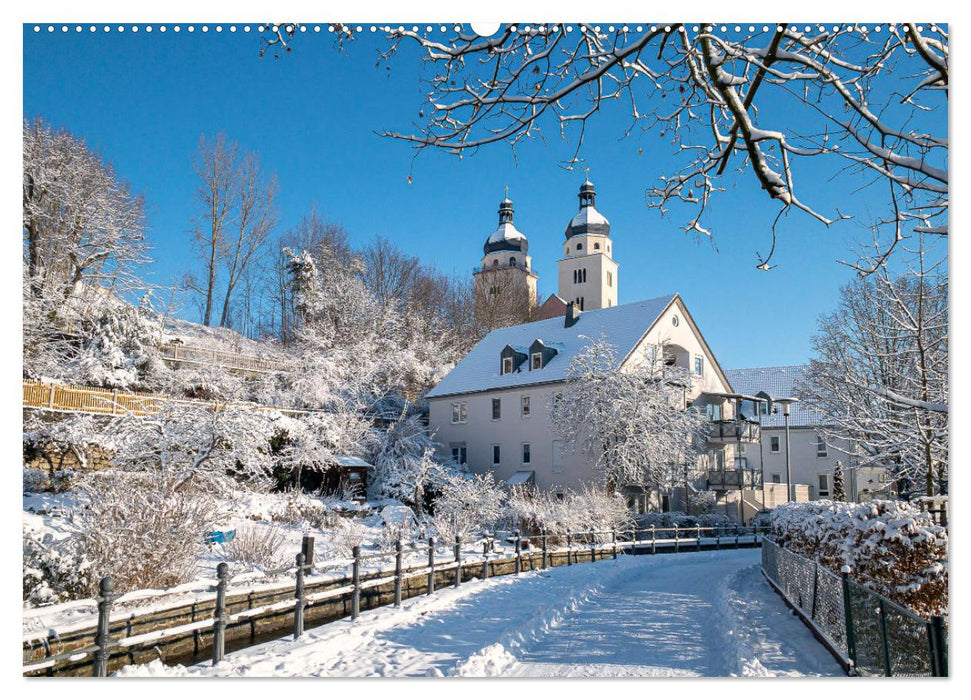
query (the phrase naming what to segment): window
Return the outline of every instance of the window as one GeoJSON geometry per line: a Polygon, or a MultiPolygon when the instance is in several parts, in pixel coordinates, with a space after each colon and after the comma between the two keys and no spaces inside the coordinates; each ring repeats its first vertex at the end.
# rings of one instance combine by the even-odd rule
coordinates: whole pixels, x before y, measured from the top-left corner
{"type": "Polygon", "coordinates": [[[510,357],[506,357],[502,359],[502,374],[507,374],[512,373],[513,369],[513,359],[510,357]]]}
{"type": "Polygon", "coordinates": [[[828,476],[825,474],[818,474],[819,492],[819,496],[829,496],[828,481],[828,476]]]}
{"type": "Polygon", "coordinates": [[[594,245],[594,249],[596,250],[600,250],[600,243],[595,243],[594,245]]]}
{"type": "Polygon", "coordinates": [[[562,441],[558,440],[554,440],[552,443],[552,473],[562,473],[564,470],[562,456],[562,441]]]}
{"type": "Polygon", "coordinates": [[[501,461],[501,450],[500,445],[496,444],[492,446],[492,465],[499,465],[501,461]]]}
{"type": "Polygon", "coordinates": [[[827,457],[828,453],[827,444],[822,436],[817,436],[816,453],[816,457],[827,457]]]}
{"type": "Polygon", "coordinates": [[[706,414],[709,421],[720,421],[722,418],[722,406],[719,404],[706,404],[706,414]]]}
{"type": "Polygon", "coordinates": [[[452,417],[451,422],[454,424],[463,423],[467,422],[467,402],[463,402],[459,403],[451,403],[452,417]]]}
{"type": "Polygon", "coordinates": [[[748,470],[748,465],[747,458],[743,457],[735,457],[735,468],[742,470],[748,470]]]}
{"type": "Polygon", "coordinates": [[[509,262],[509,266],[511,267],[515,267],[517,266],[517,262],[515,257],[510,257],[509,262]]]}
{"type": "Polygon", "coordinates": [[[531,355],[531,370],[535,370],[542,369],[543,366],[542,361],[542,352],[536,352],[531,355]]]}
{"type": "Polygon", "coordinates": [[[461,444],[453,444],[451,447],[451,451],[453,460],[456,464],[463,465],[467,463],[467,446],[462,442],[461,444]]]}
{"type": "Polygon", "coordinates": [[[607,286],[610,287],[612,286],[612,272],[608,271],[607,272],[607,286]]]}
{"type": "Polygon", "coordinates": [[[585,306],[584,301],[584,297],[580,297],[579,299],[579,303],[581,311],[584,310],[585,306]]]}
{"type": "Polygon", "coordinates": [[[771,482],[774,483],[781,483],[781,475],[777,473],[775,473],[771,475],[771,482]]]}
{"type": "Polygon", "coordinates": [[[696,356],[694,359],[694,370],[695,374],[699,376],[703,376],[704,372],[704,358],[700,356],[696,356]]]}
{"type": "Polygon", "coordinates": [[[740,442],[742,443],[739,443],[739,450],[740,454],[745,454],[746,450],[746,445],[744,442],[740,442]]]}
{"type": "Polygon", "coordinates": [[[492,420],[500,420],[501,416],[501,399],[497,398],[492,398],[492,420]]]}
{"type": "Polygon", "coordinates": [[[494,267],[498,267],[499,261],[496,259],[494,259],[492,263],[493,268],[494,267]]]}
{"type": "Polygon", "coordinates": [[[576,250],[582,250],[582,243],[577,243],[576,246],[576,250]]]}
{"type": "Polygon", "coordinates": [[[777,454],[780,450],[780,436],[772,436],[770,439],[770,451],[777,454]]]}
{"type": "Polygon", "coordinates": [[[530,395],[523,395],[521,398],[521,414],[523,418],[530,418],[530,395]]]}
{"type": "Polygon", "coordinates": [[[565,249],[565,255],[568,255],[570,251],[569,246],[566,246],[565,249]]]}
{"type": "Polygon", "coordinates": [[[522,443],[522,465],[529,465],[531,461],[531,447],[530,443],[522,443]]]}

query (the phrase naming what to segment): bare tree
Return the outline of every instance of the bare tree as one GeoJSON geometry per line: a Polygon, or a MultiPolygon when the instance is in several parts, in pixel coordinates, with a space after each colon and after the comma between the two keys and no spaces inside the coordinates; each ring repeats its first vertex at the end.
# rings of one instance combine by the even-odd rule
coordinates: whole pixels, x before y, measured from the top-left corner
{"type": "MultiPolygon", "coordinates": [[[[713,25],[662,25],[633,31],[589,25],[507,25],[497,37],[485,38],[459,31],[449,38],[386,26],[391,46],[382,54],[387,60],[406,44],[417,46],[430,70],[424,90],[428,97],[417,133],[384,132],[422,149],[430,147],[459,155],[500,141],[514,145],[543,136],[547,124],[577,145],[568,167],[580,160],[585,134],[595,116],[611,103],[627,104],[632,121],[624,135],[639,127],[670,142],[681,165],[647,190],[649,204],[666,214],[673,205],[685,209],[685,231],[711,237],[705,215],[712,197],[727,188],[720,182],[729,164],[751,174],[768,197],[780,204],[779,217],[795,209],[828,226],[844,217],[837,208],[810,202],[811,195],[798,185],[799,172],[828,167],[834,177],[848,171],[889,188],[890,214],[882,222],[894,231],[879,253],[884,260],[905,237],[904,226],[939,235],[947,234],[948,178],[947,162],[948,36],[943,27],[910,25],[798,27],[784,24],[741,34],[713,25]]],[[[758,256],[760,269],[768,269],[775,247],[775,223],[768,251],[758,256]]],[[[865,273],[874,269],[853,263],[865,273]]]]}
{"type": "Polygon", "coordinates": [[[387,238],[380,236],[362,250],[361,256],[364,267],[363,279],[366,285],[382,303],[403,302],[408,300],[422,274],[422,266],[418,258],[410,255],[399,249],[387,238]]]}
{"type": "Polygon", "coordinates": [[[238,169],[238,180],[234,195],[234,217],[232,223],[232,236],[227,236],[225,261],[226,275],[226,288],[220,324],[225,327],[229,325],[232,295],[242,277],[246,274],[264,245],[277,220],[275,201],[277,190],[276,177],[267,177],[261,170],[258,155],[248,152],[241,159],[238,169]]]}
{"type": "Polygon", "coordinates": [[[218,134],[213,141],[201,136],[194,168],[200,180],[197,190],[197,198],[200,210],[193,229],[193,238],[203,265],[204,280],[198,285],[191,281],[188,285],[203,297],[202,321],[204,325],[211,325],[218,269],[227,249],[227,230],[231,222],[239,179],[237,161],[239,148],[235,142],[228,141],[225,134],[218,134]]]}
{"type": "Polygon", "coordinates": [[[837,311],[822,318],[813,342],[817,357],[811,361],[802,393],[826,417],[821,429],[832,445],[847,441],[861,465],[885,466],[898,478],[905,477],[915,484],[923,482],[928,496],[941,490],[946,474],[948,458],[948,318],[947,279],[941,263],[927,264],[924,246],[913,251],[913,259],[904,273],[895,275],[884,265],[877,265],[873,275],[843,287],[837,311]]]}

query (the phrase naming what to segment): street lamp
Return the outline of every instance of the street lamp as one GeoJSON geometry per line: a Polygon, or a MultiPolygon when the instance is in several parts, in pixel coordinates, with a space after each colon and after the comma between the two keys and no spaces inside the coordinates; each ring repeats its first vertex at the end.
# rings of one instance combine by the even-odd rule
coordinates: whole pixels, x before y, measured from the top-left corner
{"type": "Polygon", "coordinates": [[[800,400],[791,396],[786,398],[774,399],[775,403],[782,405],[785,426],[786,448],[786,470],[787,492],[787,504],[795,499],[791,481],[790,452],[790,441],[789,424],[790,408],[791,404],[798,402],[800,400]]]}

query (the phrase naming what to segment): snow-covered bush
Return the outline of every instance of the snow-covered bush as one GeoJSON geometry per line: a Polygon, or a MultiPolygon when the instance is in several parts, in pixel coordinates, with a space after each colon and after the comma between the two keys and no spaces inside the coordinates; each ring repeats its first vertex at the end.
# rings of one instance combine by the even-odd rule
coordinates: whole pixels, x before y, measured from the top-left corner
{"type": "Polygon", "coordinates": [[[488,473],[481,475],[455,474],[447,477],[442,487],[440,495],[434,500],[433,522],[439,541],[453,541],[458,534],[467,539],[469,534],[492,526],[501,518],[504,493],[501,484],[496,482],[492,473],[488,473]]]}
{"type": "MultiPolygon", "coordinates": [[[[599,532],[622,531],[630,525],[631,517],[624,498],[619,493],[609,494],[603,489],[585,486],[578,492],[568,491],[560,497],[550,492],[540,492],[531,488],[518,487],[511,490],[506,503],[507,522],[510,526],[534,535],[544,528],[552,535],[562,535],[568,530],[575,533],[587,532],[592,528],[599,532]]],[[[597,539],[607,539],[603,534],[597,539]]]]}
{"type": "Polygon", "coordinates": [[[246,526],[237,528],[235,537],[225,545],[226,554],[237,566],[245,568],[255,568],[264,572],[283,568],[290,564],[285,551],[286,538],[282,530],[278,527],[263,525],[265,526],[246,526]]]}
{"type": "Polygon", "coordinates": [[[284,494],[285,499],[270,510],[270,518],[274,521],[294,525],[305,525],[312,528],[321,529],[335,527],[340,517],[334,507],[336,499],[329,497],[315,497],[296,490],[291,490],[284,494]]]}
{"type": "Polygon", "coordinates": [[[907,502],[875,500],[866,503],[853,504],[825,501],[784,504],[773,510],[771,517],[772,536],[783,546],[807,557],[817,559],[822,566],[838,572],[844,564],[851,566],[853,579],[922,615],[946,614],[948,601],[948,534],[946,528],[934,524],[930,516],[907,502]]]}
{"type": "Polygon", "coordinates": [[[90,562],[86,559],[80,537],[75,535],[56,541],[51,533],[41,533],[25,528],[23,535],[23,600],[26,605],[32,606],[52,604],[86,597],[90,592],[90,562]]]}
{"type": "Polygon", "coordinates": [[[145,310],[115,299],[104,298],[98,312],[84,331],[81,347],[77,360],[77,381],[82,384],[123,389],[137,388],[142,385],[154,385],[160,375],[166,372],[158,348],[161,337],[161,326],[148,315],[145,310]]]}
{"type": "Polygon", "coordinates": [[[424,513],[426,495],[432,486],[441,483],[446,468],[435,459],[435,444],[431,435],[418,414],[412,414],[395,421],[386,431],[373,431],[369,453],[370,461],[375,467],[370,483],[370,489],[377,497],[396,499],[412,506],[418,514],[424,513]]]}
{"type": "Polygon", "coordinates": [[[68,491],[71,487],[75,472],[71,470],[56,470],[52,471],[35,469],[25,467],[23,471],[23,489],[25,493],[38,493],[42,492],[61,493],[68,491]]]}
{"type": "Polygon", "coordinates": [[[195,573],[197,560],[214,511],[213,505],[205,493],[189,489],[173,490],[159,483],[155,475],[129,474],[114,469],[88,475],[80,487],[87,495],[86,502],[73,514],[86,558],[90,561],[89,595],[95,594],[99,577],[112,576],[117,591],[165,587],[191,580],[195,573]]]}
{"type": "Polygon", "coordinates": [[[704,491],[690,492],[688,498],[689,512],[701,515],[707,515],[713,513],[716,507],[717,497],[714,491],[708,490],[702,490],[704,491]]]}
{"type": "Polygon", "coordinates": [[[680,528],[689,528],[700,527],[705,528],[732,527],[737,523],[724,514],[716,513],[707,513],[696,515],[688,515],[681,511],[668,511],[670,512],[647,513],[636,516],[635,521],[638,529],[649,529],[652,525],[656,528],[672,528],[676,526],[680,528]]]}
{"type": "Polygon", "coordinates": [[[379,541],[379,548],[388,551],[394,550],[397,541],[410,542],[419,536],[418,522],[411,508],[403,505],[399,506],[386,506],[381,511],[381,516],[383,527],[379,541]]]}
{"type": "Polygon", "coordinates": [[[350,558],[353,554],[353,548],[363,545],[368,537],[368,528],[356,518],[346,518],[340,517],[328,534],[336,556],[340,558],[350,558]]]}

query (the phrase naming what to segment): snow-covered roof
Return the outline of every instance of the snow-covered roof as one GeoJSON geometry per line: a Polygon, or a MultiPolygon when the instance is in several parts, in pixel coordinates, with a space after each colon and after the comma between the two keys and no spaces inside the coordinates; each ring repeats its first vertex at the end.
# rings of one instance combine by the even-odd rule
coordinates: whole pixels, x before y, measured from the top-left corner
{"type": "Polygon", "coordinates": [[[359,457],[353,456],[335,456],[334,460],[340,467],[361,467],[374,468],[371,464],[359,457]]]}
{"type": "Polygon", "coordinates": [[[516,228],[512,222],[504,222],[499,224],[496,230],[488,237],[486,245],[495,249],[506,249],[493,247],[501,245],[508,248],[521,249],[526,240],[526,236],[516,228]]]}
{"type": "Polygon", "coordinates": [[[609,225],[609,221],[593,205],[589,205],[582,208],[573,218],[570,223],[570,228],[585,226],[592,224],[609,225]]]}
{"type": "MultiPolygon", "coordinates": [[[[724,370],[726,375],[735,391],[741,394],[752,395],[764,392],[774,399],[790,397],[802,398],[800,387],[805,379],[806,365],[735,369],[724,370]]],[[[815,410],[804,399],[790,406],[790,427],[810,427],[824,424],[823,415],[815,410]]],[[[765,427],[784,427],[784,418],[780,407],[775,407],[779,410],[773,414],[761,416],[761,424],[765,427]]]]}
{"type": "Polygon", "coordinates": [[[571,361],[589,342],[603,334],[617,349],[618,360],[623,359],[638,343],[677,296],[676,294],[582,313],[578,322],[566,329],[562,316],[494,330],[479,342],[426,396],[430,398],[564,381],[571,361]],[[519,371],[504,375],[500,373],[500,354],[506,346],[527,346],[540,337],[547,345],[556,344],[558,352],[541,370],[531,370],[524,364],[519,371]]]}

